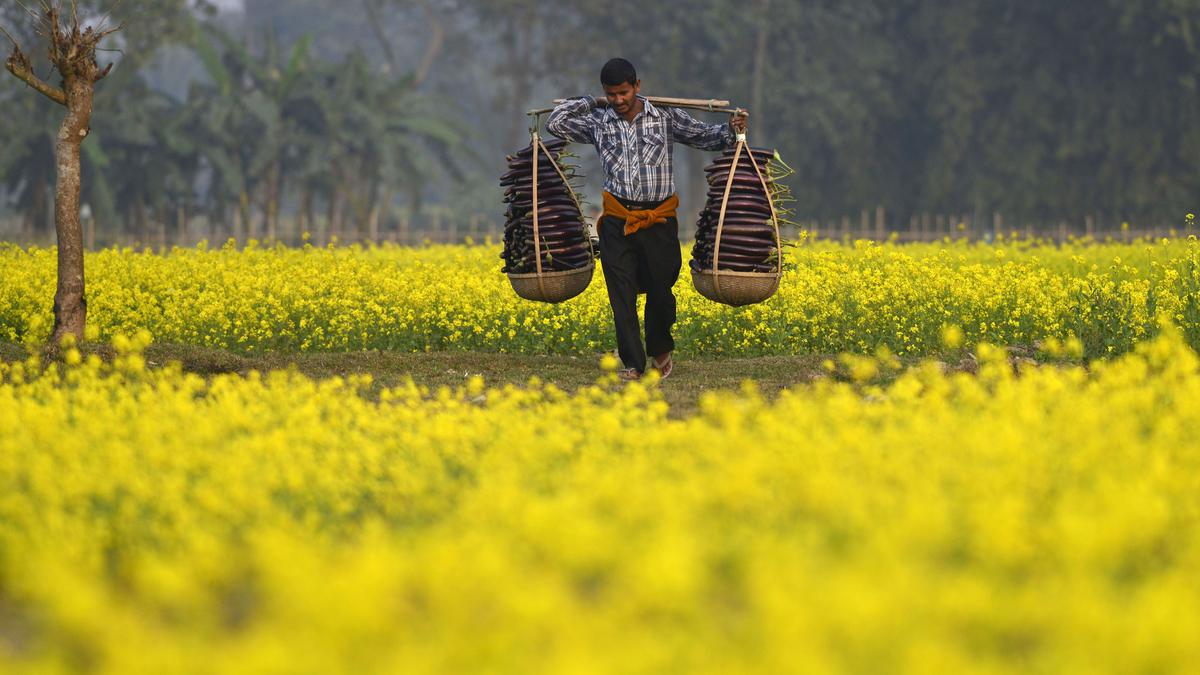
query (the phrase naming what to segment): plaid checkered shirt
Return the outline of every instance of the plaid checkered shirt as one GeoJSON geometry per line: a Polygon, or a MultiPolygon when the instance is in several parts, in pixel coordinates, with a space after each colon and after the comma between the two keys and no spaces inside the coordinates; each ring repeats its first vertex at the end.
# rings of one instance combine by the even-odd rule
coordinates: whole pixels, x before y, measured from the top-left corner
{"type": "Polygon", "coordinates": [[[732,147],[736,140],[730,124],[707,124],[697,120],[679,108],[657,107],[639,95],[645,109],[629,123],[609,107],[598,108],[594,97],[587,96],[566,101],[554,108],[547,121],[547,131],[564,140],[595,145],[599,154],[605,173],[604,189],[615,196],[631,201],[644,202],[660,202],[675,193],[672,167],[673,145],[676,141],[702,150],[717,151],[732,147]]]}

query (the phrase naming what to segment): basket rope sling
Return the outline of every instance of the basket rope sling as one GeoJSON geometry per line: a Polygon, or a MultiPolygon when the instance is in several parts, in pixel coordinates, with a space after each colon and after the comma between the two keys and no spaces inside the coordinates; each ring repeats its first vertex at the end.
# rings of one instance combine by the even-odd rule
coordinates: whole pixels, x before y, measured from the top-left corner
{"type": "MultiPolygon", "coordinates": [[[[581,294],[591,282],[595,268],[595,253],[590,238],[584,235],[592,259],[582,268],[561,271],[545,270],[543,264],[542,241],[539,222],[539,157],[544,153],[546,159],[561,179],[575,205],[582,211],[579,198],[561,168],[543,142],[539,133],[539,115],[534,114],[531,128],[532,166],[531,199],[535,270],[531,273],[509,273],[508,278],[515,292],[524,299],[550,303],[560,303],[581,294]]],[[[581,218],[580,227],[585,227],[581,218]]],[[[549,254],[549,244],[545,253],[549,254]]]]}
{"type": "Polygon", "coordinates": [[[752,152],[747,149],[746,134],[737,134],[735,150],[725,186],[715,233],[711,270],[692,271],[693,285],[700,294],[713,301],[736,307],[765,301],[773,295],[779,287],[783,265],[782,243],[779,230],[778,213],[769,183],[752,152]],[[763,189],[770,212],[770,221],[774,231],[776,265],[774,272],[748,272],[719,269],[719,254],[728,205],[738,166],[744,152],[763,189]]]}

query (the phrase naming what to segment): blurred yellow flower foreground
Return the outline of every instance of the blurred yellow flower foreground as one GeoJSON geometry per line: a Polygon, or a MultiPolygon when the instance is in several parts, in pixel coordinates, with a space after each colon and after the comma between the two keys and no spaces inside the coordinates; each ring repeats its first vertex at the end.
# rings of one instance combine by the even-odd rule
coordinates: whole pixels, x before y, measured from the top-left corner
{"type": "Polygon", "coordinates": [[[454,392],[406,386],[377,393],[366,376],[315,382],[291,372],[205,380],[173,369],[146,371],[134,338],[111,367],[92,358],[46,371],[21,363],[0,368],[0,670],[15,673],[804,673],[1183,672],[1200,663],[1200,368],[1177,331],[1168,327],[1121,358],[1082,366],[1030,368],[1015,376],[1000,349],[982,349],[979,375],[943,375],[932,361],[881,387],[822,381],[763,402],[752,390],[705,398],[696,417],[671,421],[655,388],[604,381],[570,396],[549,386],[495,389],[475,379],[454,392]]]}

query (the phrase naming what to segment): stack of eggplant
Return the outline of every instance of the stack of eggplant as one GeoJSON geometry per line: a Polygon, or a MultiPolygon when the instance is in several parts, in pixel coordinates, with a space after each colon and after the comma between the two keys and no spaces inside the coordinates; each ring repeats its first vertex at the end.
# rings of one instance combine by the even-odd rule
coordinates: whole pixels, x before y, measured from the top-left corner
{"type": "Polygon", "coordinates": [[[726,271],[771,273],[779,271],[777,230],[772,222],[773,213],[768,196],[775,194],[769,169],[775,150],[742,146],[737,166],[733,167],[735,149],[727,150],[704,170],[709,186],[706,205],[700,213],[690,265],[694,271],[712,271],[714,253],[718,254],[717,269],[726,271]],[[721,232],[719,252],[715,245],[722,204],[732,168],[733,178],[721,232]],[[762,179],[756,171],[752,161],[757,163],[762,179]]]}
{"type": "Polygon", "coordinates": [[[503,251],[501,255],[504,261],[502,272],[509,274],[537,273],[536,257],[540,252],[543,272],[581,269],[593,264],[594,253],[589,241],[588,232],[573,191],[572,180],[580,177],[571,165],[565,164],[567,140],[550,140],[542,143],[546,152],[539,151],[537,183],[538,235],[541,243],[535,247],[533,220],[533,144],[507,156],[509,171],[500,178],[500,185],[506,188],[503,201],[507,204],[503,251]]]}

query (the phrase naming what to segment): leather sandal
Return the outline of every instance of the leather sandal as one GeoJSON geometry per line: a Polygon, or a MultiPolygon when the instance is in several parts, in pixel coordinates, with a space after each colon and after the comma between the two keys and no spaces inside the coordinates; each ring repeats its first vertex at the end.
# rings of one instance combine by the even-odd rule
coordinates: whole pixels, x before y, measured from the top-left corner
{"type": "Polygon", "coordinates": [[[665,379],[673,372],[673,359],[671,353],[667,353],[666,357],[660,361],[658,358],[652,358],[651,361],[652,367],[659,371],[660,379],[665,379]]]}

